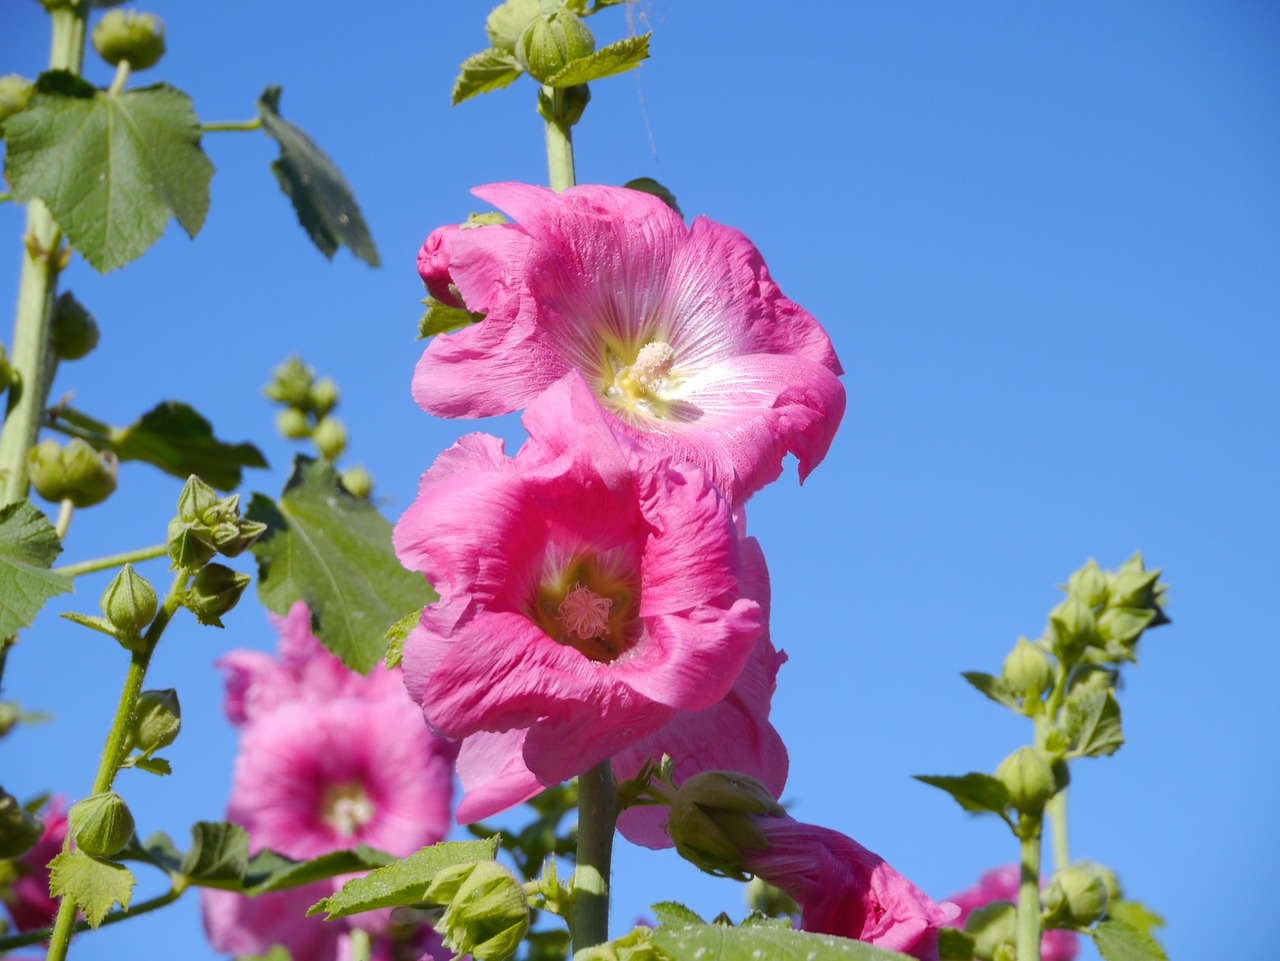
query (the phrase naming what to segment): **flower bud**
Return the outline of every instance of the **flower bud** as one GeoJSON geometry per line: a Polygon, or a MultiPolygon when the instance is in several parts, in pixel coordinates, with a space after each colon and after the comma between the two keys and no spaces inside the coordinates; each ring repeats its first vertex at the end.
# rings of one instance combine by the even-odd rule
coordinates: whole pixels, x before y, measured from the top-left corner
{"type": "Polygon", "coordinates": [[[318,417],[322,417],[335,407],[340,397],[340,392],[334,380],[328,377],[323,377],[316,381],[310,392],[311,405],[318,417]]]}
{"type": "Polygon", "coordinates": [[[131,564],[125,564],[100,597],[100,606],[104,614],[114,627],[126,636],[135,637],[151,622],[157,612],[158,600],[155,590],[146,579],[136,573],[131,564]]]}
{"type": "Polygon", "coordinates": [[[352,494],[357,497],[368,498],[372,490],[373,484],[373,478],[365,468],[357,465],[341,473],[341,480],[344,487],[352,494]]]}
{"type": "Polygon", "coordinates": [[[514,53],[515,43],[525,28],[541,11],[541,0],[508,0],[491,11],[486,20],[486,32],[492,46],[510,53],[514,53]]]}
{"type": "Polygon", "coordinates": [[[34,87],[31,81],[17,74],[10,74],[0,78],[0,130],[8,118],[20,112],[26,107],[34,87]]]}
{"type": "Polygon", "coordinates": [[[1057,785],[1051,764],[1043,752],[1031,747],[1022,747],[1007,757],[996,770],[996,776],[1008,789],[1011,804],[1021,813],[1036,813],[1042,811],[1047,801],[1056,793],[1057,785]]]}
{"type": "Polygon", "coordinates": [[[1147,628],[1152,625],[1157,613],[1153,608],[1108,607],[1097,620],[1097,633],[1102,640],[1122,645],[1133,645],[1147,628]]]}
{"type": "Polygon", "coordinates": [[[202,567],[217,554],[217,548],[212,542],[210,533],[195,523],[185,522],[179,518],[175,518],[169,523],[167,547],[172,569],[185,568],[194,570],[202,567]]]}
{"type": "Polygon", "coordinates": [[[181,709],[175,689],[145,691],[140,695],[132,718],[128,739],[128,748],[148,755],[173,743],[181,729],[181,709]]]}
{"type": "Polygon", "coordinates": [[[206,512],[217,505],[219,499],[215,490],[194,474],[189,476],[179,496],[177,503],[178,518],[187,522],[203,521],[206,512]]]}
{"type": "Polygon", "coordinates": [[[46,439],[28,452],[28,465],[31,483],[42,498],[52,501],[70,500],[77,508],[93,506],[104,500],[115,490],[117,483],[117,457],[109,451],[100,452],[83,440],[74,437],[65,448],[52,439],[46,439]]]}
{"type": "Polygon", "coordinates": [[[1157,589],[1160,569],[1146,571],[1141,553],[1136,553],[1116,571],[1110,604],[1115,607],[1144,608],[1155,608],[1157,604],[1157,589]]]}
{"type": "Polygon", "coordinates": [[[571,62],[590,55],[595,49],[594,37],[584,21],[562,4],[557,4],[552,10],[534,17],[525,27],[516,41],[514,51],[518,64],[538,81],[545,82],[571,62]]]}
{"type": "Polygon", "coordinates": [[[299,358],[295,356],[290,358],[273,370],[273,379],[264,389],[265,394],[272,400],[305,411],[310,409],[310,390],[315,377],[315,372],[299,358]]]}
{"type": "Polygon", "coordinates": [[[325,459],[331,461],[336,460],[342,453],[346,446],[348,437],[346,428],[342,421],[332,416],[326,416],[318,423],[313,434],[313,440],[318,450],[325,459]]]}
{"type": "Polygon", "coordinates": [[[747,884],[744,897],[749,909],[774,918],[800,914],[800,908],[787,893],[758,877],[753,877],[751,881],[747,884]]]}
{"type": "Polygon", "coordinates": [[[215,544],[222,555],[231,559],[238,556],[258,539],[267,530],[267,525],[263,522],[241,519],[233,524],[223,525],[215,533],[215,544]],[[230,534],[223,531],[224,527],[230,529],[230,534]]]}
{"type": "Polygon", "coordinates": [[[287,406],[276,415],[276,428],[281,435],[290,439],[302,439],[310,436],[312,432],[312,427],[305,412],[297,408],[287,406]]]}
{"type": "Polygon", "coordinates": [[[78,848],[91,856],[108,858],[115,855],[126,845],[134,833],[135,823],[132,815],[123,799],[112,790],[87,797],[73,805],[68,813],[70,831],[78,848]]]}
{"type": "Polygon", "coordinates": [[[105,14],[93,30],[91,39],[95,49],[106,62],[116,67],[121,61],[127,61],[133,70],[144,70],[156,64],[165,52],[164,23],[156,15],[141,12],[112,10],[105,14]]]}
{"type": "Polygon", "coordinates": [[[1017,924],[1016,919],[1017,911],[1014,904],[1006,900],[997,900],[974,909],[965,922],[964,930],[974,936],[974,956],[980,959],[992,959],[1000,945],[1012,945],[1016,943],[1017,924]]]}
{"type": "Polygon", "coordinates": [[[1053,667],[1046,655],[1024,638],[1020,638],[1003,663],[1002,678],[1007,685],[1018,694],[1030,697],[1038,697],[1050,687],[1053,679],[1053,667]]]}
{"type": "Polygon", "coordinates": [[[1096,873],[1081,867],[1071,867],[1056,873],[1042,897],[1045,908],[1045,923],[1051,925],[1063,925],[1073,927],[1085,927],[1100,919],[1106,912],[1108,901],[1108,891],[1105,883],[1096,873]]]}
{"type": "Polygon", "coordinates": [[[1091,559],[1069,578],[1067,590],[1070,595],[1077,598],[1090,608],[1096,608],[1106,603],[1110,592],[1106,575],[1099,569],[1095,560],[1091,559]]]}
{"type": "Polygon", "coordinates": [[[9,859],[18,857],[34,846],[41,838],[44,828],[42,821],[30,813],[12,796],[0,789],[0,859],[9,859]]]}
{"type": "Polygon", "coordinates": [[[1094,874],[1102,881],[1107,892],[1108,905],[1113,905],[1123,899],[1123,892],[1117,875],[1109,868],[1101,863],[1090,861],[1080,861],[1073,866],[1086,870],[1094,874]]]}
{"type": "Polygon", "coordinates": [[[83,358],[95,348],[99,340],[99,329],[95,319],[68,291],[61,294],[55,302],[51,320],[51,343],[60,361],[73,361],[83,358]]]}
{"type": "Polygon", "coordinates": [[[437,873],[426,892],[424,899],[447,906],[436,928],[446,945],[458,955],[470,954],[478,961],[500,961],[514,953],[529,928],[529,904],[521,883],[510,871],[495,862],[485,861],[472,864],[456,865],[437,873]]]}
{"type": "Polygon", "coordinates": [[[1070,596],[1054,608],[1050,615],[1050,622],[1054,650],[1064,661],[1074,662],[1088,645],[1096,641],[1096,625],[1093,610],[1076,596],[1070,596]]]}
{"type": "Polygon", "coordinates": [[[221,617],[235,607],[251,579],[250,575],[238,572],[220,564],[213,563],[205,566],[195,575],[184,602],[202,624],[221,627],[221,617]]]}
{"type": "Polygon", "coordinates": [[[707,873],[746,880],[741,870],[744,860],[742,849],[767,848],[767,842],[754,820],[759,815],[779,817],[785,813],[765,787],[753,778],[733,772],[707,771],[688,778],[678,789],[668,814],[668,831],[679,854],[707,873]]]}

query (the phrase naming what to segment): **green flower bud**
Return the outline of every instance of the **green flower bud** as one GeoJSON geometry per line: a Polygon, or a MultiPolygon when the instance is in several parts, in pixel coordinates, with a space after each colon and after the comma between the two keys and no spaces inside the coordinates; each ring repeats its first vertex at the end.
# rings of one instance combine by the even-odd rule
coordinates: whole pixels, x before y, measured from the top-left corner
{"type": "Polygon", "coordinates": [[[744,848],[762,848],[768,845],[756,822],[756,816],[782,816],[785,812],[761,783],[745,775],[732,772],[707,771],[689,778],[679,787],[668,812],[668,831],[679,854],[707,873],[746,880],[742,870],[744,848]]]}
{"type": "Polygon", "coordinates": [[[92,32],[92,42],[95,49],[106,62],[116,67],[121,61],[127,61],[133,70],[144,70],[156,64],[165,52],[164,23],[157,16],[141,12],[112,10],[103,16],[92,32]]]}
{"type": "Polygon", "coordinates": [[[70,500],[77,508],[93,506],[106,499],[117,487],[117,456],[109,451],[100,452],[79,438],[73,438],[64,448],[51,438],[44,441],[28,452],[28,465],[31,483],[42,498],[52,501],[70,500]]]}
{"type": "Polygon", "coordinates": [[[108,858],[115,855],[126,845],[134,833],[135,823],[132,815],[123,799],[112,790],[87,797],[73,805],[68,813],[70,832],[78,848],[91,856],[108,858]]]}
{"type": "Polygon", "coordinates": [[[333,379],[328,377],[324,377],[316,381],[310,392],[311,405],[318,417],[322,417],[335,407],[338,402],[340,395],[339,389],[333,379]]]}
{"type": "Polygon", "coordinates": [[[562,4],[557,4],[554,8],[533,18],[525,27],[516,41],[514,52],[518,64],[538,81],[545,82],[573,61],[590,55],[595,49],[594,37],[584,21],[562,4]]]}
{"type": "Polygon", "coordinates": [[[516,41],[529,23],[540,14],[541,8],[540,0],[508,0],[490,12],[486,21],[486,32],[492,46],[510,53],[514,53],[516,41]]]}
{"type": "Polygon", "coordinates": [[[1032,747],[1022,747],[1007,757],[996,770],[996,776],[1009,791],[1010,801],[1020,813],[1036,813],[1042,811],[1048,800],[1056,793],[1057,787],[1051,763],[1044,753],[1032,747]]]}
{"type": "Polygon", "coordinates": [[[95,348],[99,340],[99,329],[95,319],[68,291],[60,295],[55,303],[51,320],[51,343],[60,361],[73,361],[83,358],[95,348]]]}
{"type": "Polygon", "coordinates": [[[229,558],[233,558],[239,555],[256,541],[267,529],[267,525],[263,522],[241,519],[233,525],[220,525],[219,530],[215,532],[215,543],[220,553],[229,558]],[[222,531],[223,526],[230,528],[231,534],[227,535],[222,531]]]}
{"type": "Polygon", "coordinates": [[[1124,563],[1115,573],[1112,588],[1111,607],[1152,608],[1157,606],[1160,569],[1146,571],[1142,554],[1138,551],[1124,563]]]}
{"type": "Polygon", "coordinates": [[[238,572],[220,564],[213,563],[205,566],[196,574],[186,595],[185,604],[194,613],[201,624],[222,627],[221,617],[235,607],[251,579],[250,575],[238,572]]]}
{"type": "Polygon", "coordinates": [[[357,497],[368,498],[372,490],[373,484],[373,478],[363,466],[355,466],[343,472],[341,478],[343,486],[352,494],[357,497]]]}
{"type": "Polygon", "coordinates": [[[17,858],[34,846],[41,838],[44,828],[42,821],[37,817],[31,814],[12,796],[0,789],[0,859],[17,858]]]}
{"type": "Polygon", "coordinates": [[[1072,575],[1068,582],[1067,589],[1070,595],[1077,598],[1090,608],[1096,608],[1106,603],[1110,594],[1107,578],[1099,568],[1095,560],[1091,559],[1072,575]]]}
{"type": "Polygon", "coordinates": [[[211,533],[200,525],[175,518],[169,523],[167,547],[172,569],[185,568],[194,570],[202,567],[217,554],[217,548],[212,542],[211,533]]]}
{"type": "Polygon", "coordinates": [[[964,930],[973,935],[975,940],[974,955],[980,959],[992,959],[1001,945],[1012,945],[1016,944],[1017,912],[1015,905],[1008,901],[1000,900],[991,902],[972,911],[965,923],[964,930]]]}
{"type": "Polygon", "coordinates": [[[1097,642],[1095,617],[1091,608],[1075,596],[1070,596],[1054,608],[1050,615],[1050,625],[1054,652],[1064,661],[1074,662],[1086,647],[1097,642]]]}
{"type": "Polygon", "coordinates": [[[1039,697],[1051,686],[1053,678],[1053,666],[1045,654],[1024,638],[1020,638],[1003,663],[1002,678],[1009,687],[1019,694],[1030,697],[1039,697]]]}
{"type": "Polygon", "coordinates": [[[158,608],[158,599],[155,590],[145,578],[135,572],[131,564],[125,564],[100,597],[100,607],[107,618],[122,634],[135,638],[154,618],[158,608]]]}
{"type": "Polygon", "coordinates": [[[745,901],[750,910],[759,912],[769,917],[775,918],[800,914],[800,908],[787,893],[758,877],[754,877],[747,885],[745,893],[745,901]]]}
{"type": "Polygon", "coordinates": [[[279,412],[276,417],[276,429],[283,436],[290,439],[302,439],[310,436],[312,432],[312,427],[306,413],[298,408],[286,407],[279,412]]]}
{"type": "Polygon", "coordinates": [[[315,371],[306,365],[299,357],[293,356],[273,370],[273,379],[264,389],[265,394],[272,400],[305,411],[310,409],[310,390],[315,377],[315,371]]]}
{"type": "Polygon", "coordinates": [[[181,521],[190,522],[203,522],[206,513],[218,504],[219,499],[216,491],[195,474],[189,476],[179,496],[177,503],[178,516],[181,521]]]}
{"type": "Polygon", "coordinates": [[[426,892],[425,900],[447,905],[435,930],[442,935],[445,945],[459,955],[470,954],[478,961],[501,961],[514,953],[529,929],[529,904],[521,883],[510,871],[495,862],[485,861],[466,865],[456,865],[437,873],[426,892]]]}
{"type": "Polygon", "coordinates": [[[34,87],[33,83],[20,75],[16,74],[10,74],[0,78],[0,130],[8,118],[20,112],[26,107],[34,87]]]}
{"type": "Polygon", "coordinates": [[[1107,892],[1108,905],[1113,905],[1123,899],[1123,892],[1117,875],[1109,868],[1101,863],[1090,861],[1081,861],[1072,866],[1091,872],[1103,882],[1107,892]]]}
{"type": "Polygon", "coordinates": [[[17,703],[8,701],[0,701],[0,737],[7,735],[22,719],[22,712],[17,703]]]}
{"type": "Polygon", "coordinates": [[[173,743],[181,729],[181,709],[175,689],[142,691],[132,718],[128,739],[128,749],[138,751],[147,756],[173,743]]]}
{"type": "Polygon", "coordinates": [[[325,459],[331,461],[336,460],[342,453],[346,446],[348,437],[346,428],[342,421],[332,416],[325,416],[318,424],[313,434],[313,440],[318,450],[325,459]]]}
{"type": "Polygon", "coordinates": [[[1042,899],[1045,906],[1044,920],[1047,925],[1054,926],[1085,927],[1100,919],[1106,912],[1108,901],[1108,891],[1105,883],[1096,873],[1081,867],[1071,867],[1055,874],[1042,899]]]}
{"type": "Polygon", "coordinates": [[[1157,610],[1149,608],[1109,607],[1097,620],[1097,633],[1102,640],[1122,645],[1133,645],[1146,629],[1151,626],[1157,615],[1157,610]]]}

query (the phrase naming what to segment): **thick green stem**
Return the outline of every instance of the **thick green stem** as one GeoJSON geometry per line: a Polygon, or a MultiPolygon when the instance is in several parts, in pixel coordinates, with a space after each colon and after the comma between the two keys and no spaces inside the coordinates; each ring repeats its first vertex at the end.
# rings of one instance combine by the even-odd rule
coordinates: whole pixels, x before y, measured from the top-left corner
{"type": "Polygon", "coordinates": [[[1062,871],[1070,865],[1067,819],[1067,788],[1062,788],[1048,803],[1046,810],[1051,825],[1055,871],[1062,871]]]}
{"type": "Polygon", "coordinates": [[[612,849],[617,812],[610,761],[606,760],[579,777],[579,789],[576,867],[571,884],[573,900],[569,923],[573,952],[608,941],[609,889],[612,849]]]}
{"type": "Polygon", "coordinates": [[[572,141],[572,126],[562,120],[565,93],[563,89],[545,86],[542,89],[545,97],[550,99],[551,104],[550,117],[546,118],[546,144],[550,187],[560,193],[575,185],[576,179],[572,141]]]}
{"type": "Polygon", "coordinates": [[[134,563],[165,556],[167,552],[167,544],[158,544],[149,547],[60,566],[53,569],[57,573],[74,576],[120,567],[127,563],[134,563]]]}
{"type": "MultiPolygon", "coordinates": [[[[148,900],[131,905],[129,908],[108,913],[97,927],[102,927],[150,912],[176,901],[186,890],[185,883],[174,887],[164,894],[148,900]]],[[[0,953],[13,949],[43,942],[51,937],[51,928],[46,927],[6,937],[0,937],[0,953]]],[[[79,921],[74,926],[74,933],[91,929],[87,921],[79,921]]]]}
{"type": "Polygon", "coordinates": [[[1019,820],[1019,834],[1021,838],[1021,868],[1017,907],[1016,958],[1020,961],[1040,961],[1041,917],[1039,890],[1041,848],[1042,814],[1022,814],[1019,820]]]}

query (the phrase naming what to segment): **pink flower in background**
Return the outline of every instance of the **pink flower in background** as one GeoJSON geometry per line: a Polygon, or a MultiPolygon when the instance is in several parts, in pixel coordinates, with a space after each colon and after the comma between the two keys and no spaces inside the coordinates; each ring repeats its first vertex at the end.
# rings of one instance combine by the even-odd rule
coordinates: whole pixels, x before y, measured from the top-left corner
{"type": "Polygon", "coordinates": [[[49,894],[50,874],[47,864],[62,850],[68,827],[66,800],[55,796],[40,814],[45,827],[38,842],[14,862],[19,875],[5,891],[4,903],[16,929],[23,932],[50,926],[57,911],[58,901],[49,894]]]}
{"type": "MultiPolygon", "coordinates": [[[[1020,867],[1015,863],[996,868],[983,873],[975,885],[946,899],[961,907],[961,912],[951,925],[962,929],[973,911],[994,901],[1009,901],[1016,904],[1020,882],[1020,867]]],[[[1072,961],[1077,955],[1080,941],[1074,931],[1052,930],[1044,933],[1041,940],[1041,961],[1072,961]]]]}
{"type": "MultiPolygon", "coordinates": [[[[523,421],[531,437],[514,459],[505,457],[500,439],[472,434],[441,455],[422,480],[417,498],[394,529],[395,548],[404,566],[423,572],[439,594],[405,644],[405,682],[432,727],[451,738],[476,738],[459,756],[459,773],[489,799],[505,798],[488,813],[524,799],[538,788],[570,778],[665,725],[679,712],[706,709],[727,695],[763,630],[758,601],[741,595],[738,538],[728,506],[702,470],[640,447],[614,430],[580,375],[574,371],[545,392],[527,410],[523,421]],[[511,755],[517,740],[521,760],[511,755]]],[[[470,786],[461,817],[480,817],[470,786]]]]}
{"type": "Polygon", "coordinates": [[[765,848],[744,851],[743,869],[780,888],[802,907],[801,926],[803,930],[860,940],[928,961],[938,961],[938,927],[952,923],[960,909],[954,904],[934,902],[879,857],[843,834],[783,817],[756,816],[755,823],[768,842],[765,848]]]}
{"type": "Polygon", "coordinates": [[[473,193],[517,218],[519,224],[441,227],[428,238],[419,257],[419,271],[433,297],[487,315],[482,322],[432,340],[414,375],[413,396],[429,413],[447,417],[487,416],[521,409],[570,370],[579,369],[595,397],[626,431],[646,445],[703,467],[731,500],[740,501],[778,476],[787,451],[798,456],[801,481],[823,459],[843,415],[845,399],[840,367],[828,337],[812,316],[781,294],[754,246],[740,232],[700,217],[690,227],[657,197],[624,188],[581,186],[562,192],[507,182],[478,188],[473,193]]]}

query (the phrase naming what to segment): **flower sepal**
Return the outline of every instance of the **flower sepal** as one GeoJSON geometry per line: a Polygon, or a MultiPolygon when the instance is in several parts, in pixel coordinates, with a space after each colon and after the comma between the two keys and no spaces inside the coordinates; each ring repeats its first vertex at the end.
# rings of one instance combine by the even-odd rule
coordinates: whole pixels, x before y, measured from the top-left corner
{"type": "Polygon", "coordinates": [[[425,900],[445,905],[444,913],[436,926],[446,945],[459,955],[470,954],[478,961],[501,961],[514,953],[528,931],[530,921],[528,900],[521,882],[508,870],[495,862],[482,861],[447,868],[437,874],[425,894],[425,900]]]}

